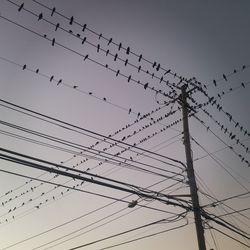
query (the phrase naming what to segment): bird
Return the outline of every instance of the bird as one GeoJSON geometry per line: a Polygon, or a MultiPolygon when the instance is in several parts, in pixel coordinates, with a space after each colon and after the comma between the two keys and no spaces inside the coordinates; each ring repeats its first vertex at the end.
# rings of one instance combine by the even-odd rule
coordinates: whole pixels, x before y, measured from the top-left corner
{"type": "Polygon", "coordinates": [[[216,80],[213,80],[214,85],[217,86],[216,80]]]}
{"type": "Polygon", "coordinates": [[[163,75],[160,79],[160,84],[163,80],[163,75]]]}
{"type": "Polygon", "coordinates": [[[26,69],[27,65],[25,63],[22,68],[24,71],[26,69]]]}
{"type": "Polygon", "coordinates": [[[60,79],[57,84],[57,86],[62,83],[62,79],[60,79]]]}
{"type": "Polygon", "coordinates": [[[72,25],[74,21],[74,18],[73,15],[70,19],[70,20],[69,24],[72,25]]]}
{"type": "Polygon", "coordinates": [[[108,56],[109,52],[109,50],[106,51],[106,56],[108,56]]]}
{"type": "Polygon", "coordinates": [[[119,52],[122,47],[122,43],[120,41],[118,48],[118,50],[119,52]]]}
{"type": "Polygon", "coordinates": [[[35,208],[39,209],[39,206],[35,206],[35,208]]]}
{"type": "Polygon", "coordinates": [[[148,86],[148,83],[144,84],[144,89],[146,90],[148,86]]]}
{"type": "Polygon", "coordinates": [[[160,67],[160,62],[157,66],[156,70],[159,71],[160,67]]]}
{"type": "Polygon", "coordinates": [[[92,95],[94,93],[90,92],[89,91],[89,95],[92,95]]]}
{"type": "Polygon", "coordinates": [[[103,100],[106,101],[108,100],[104,97],[103,100]]]}
{"type": "Polygon", "coordinates": [[[132,110],[133,109],[129,108],[128,114],[130,114],[132,110]]]}
{"type": "Polygon", "coordinates": [[[226,82],[227,80],[227,78],[225,74],[223,74],[223,77],[226,82]]]}
{"type": "Polygon", "coordinates": [[[53,74],[50,78],[50,81],[51,83],[54,77],[53,74]]]}
{"type": "Polygon", "coordinates": [[[129,83],[131,79],[131,75],[129,75],[128,80],[129,83]]]}
{"type": "Polygon", "coordinates": [[[22,3],[18,9],[19,13],[21,11],[24,6],[24,3],[22,3]]]}
{"type": "Polygon", "coordinates": [[[55,38],[53,38],[52,41],[52,46],[56,45],[55,44],[55,38]]]}
{"type": "Polygon", "coordinates": [[[121,70],[117,70],[116,75],[117,77],[119,75],[120,71],[121,70]]]}
{"type": "Polygon", "coordinates": [[[127,47],[126,54],[129,55],[130,51],[130,47],[127,47]]]}
{"type": "Polygon", "coordinates": [[[125,64],[123,65],[127,66],[128,60],[127,58],[125,61],[125,64]]]}
{"type": "Polygon", "coordinates": [[[142,58],[142,54],[140,54],[138,61],[140,62],[142,58]]]}
{"type": "Polygon", "coordinates": [[[84,62],[88,57],[88,54],[86,54],[84,58],[84,62]]]}
{"type": "Polygon", "coordinates": [[[43,14],[41,12],[38,17],[38,21],[39,21],[43,18],[43,14]]]}
{"type": "Polygon", "coordinates": [[[76,85],[74,85],[73,88],[75,89],[79,86],[76,85]]]}
{"type": "Polygon", "coordinates": [[[139,73],[141,69],[141,64],[138,68],[138,73],[139,73]]]}
{"type": "Polygon", "coordinates": [[[246,67],[246,65],[244,65],[243,64],[242,69],[245,69],[246,67]]]}
{"type": "Polygon", "coordinates": [[[102,36],[102,33],[100,33],[98,39],[100,40],[102,36]]]}
{"type": "Polygon", "coordinates": [[[84,32],[87,26],[88,25],[84,24],[83,27],[82,31],[84,32]]]}
{"type": "Polygon", "coordinates": [[[140,112],[138,112],[137,117],[141,116],[140,115],[140,112]]]}
{"type": "Polygon", "coordinates": [[[115,62],[118,56],[117,52],[114,57],[114,60],[115,62]]]}
{"type": "Polygon", "coordinates": [[[54,13],[55,13],[56,9],[57,8],[53,7],[51,14],[52,17],[54,13]]]}
{"type": "Polygon", "coordinates": [[[61,25],[58,23],[57,22],[55,29],[56,32],[59,27],[61,25]]]}
{"type": "Polygon", "coordinates": [[[242,82],[241,84],[243,88],[245,88],[245,84],[242,82]]]}
{"type": "Polygon", "coordinates": [[[110,38],[108,42],[108,44],[109,46],[111,42],[112,44],[112,38],[110,38]]]}
{"type": "Polygon", "coordinates": [[[39,69],[36,69],[36,73],[38,74],[39,73],[39,69]]]}
{"type": "Polygon", "coordinates": [[[82,41],[82,44],[84,44],[87,38],[85,36],[82,41]]]}
{"type": "Polygon", "coordinates": [[[100,44],[98,44],[97,47],[97,52],[99,52],[100,48],[100,44]]]}

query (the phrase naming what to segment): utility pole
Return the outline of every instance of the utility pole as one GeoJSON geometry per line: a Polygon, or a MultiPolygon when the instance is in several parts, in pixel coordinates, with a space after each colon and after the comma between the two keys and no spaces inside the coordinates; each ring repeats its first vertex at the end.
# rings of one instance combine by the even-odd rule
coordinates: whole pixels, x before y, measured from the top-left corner
{"type": "Polygon", "coordinates": [[[197,188],[194,171],[193,166],[193,162],[191,153],[190,138],[189,132],[188,117],[188,109],[187,98],[186,85],[183,85],[182,88],[182,96],[181,94],[182,102],[183,124],[184,140],[187,168],[187,174],[190,187],[190,190],[193,207],[195,223],[198,242],[199,250],[206,250],[204,231],[201,218],[201,214],[198,195],[197,192],[197,188]]]}

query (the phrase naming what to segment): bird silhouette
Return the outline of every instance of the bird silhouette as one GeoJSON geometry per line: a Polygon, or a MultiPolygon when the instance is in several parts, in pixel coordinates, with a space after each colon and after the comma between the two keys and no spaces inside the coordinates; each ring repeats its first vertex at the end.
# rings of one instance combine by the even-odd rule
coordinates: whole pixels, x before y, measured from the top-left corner
{"type": "Polygon", "coordinates": [[[75,89],[79,86],[76,85],[74,85],[73,88],[75,89]]]}
{"type": "Polygon", "coordinates": [[[51,16],[53,16],[56,10],[56,8],[54,6],[51,13],[51,16]]]}
{"type": "Polygon", "coordinates": [[[131,75],[129,75],[128,80],[129,83],[131,79],[131,75]]]}
{"type": "Polygon", "coordinates": [[[62,79],[60,79],[57,84],[57,86],[62,83],[62,79]]]}
{"type": "Polygon", "coordinates": [[[89,95],[92,95],[92,92],[89,92],[89,95]]]}
{"type": "Polygon", "coordinates": [[[84,32],[87,26],[88,25],[84,24],[83,27],[82,31],[84,32]]]}
{"type": "Polygon", "coordinates": [[[85,36],[82,41],[82,44],[84,44],[87,38],[85,36]]]}
{"type": "Polygon", "coordinates": [[[19,13],[21,11],[24,6],[24,3],[22,3],[18,9],[19,13]]]}
{"type": "Polygon", "coordinates": [[[88,58],[88,53],[86,56],[85,54],[84,61],[88,58]]]}
{"type": "Polygon", "coordinates": [[[141,53],[138,59],[139,63],[140,62],[142,58],[142,54],[141,53]]]}
{"type": "Polygon", "coordinates": [[[69,24],[72,25],[74,21],[74,18],[73,15],[70,19],[70,20],[69,24]]]}
{"type": "Polygon", "coordinates": [[[39,206],[35,206],[35,208],[39,209],[39,206]]]}
{"type": "Polygon", "coordinates": [[[128,112],[128,114],[130,114],[132,110],[131,107],[128,112]]]}
{"type": "Polygon", "coordinates": [[[106,51],[106,56],[108,56],[109,52],[109,50],[106,51]]]}
{"type": "Polygon", "coordinates": [[[117,70],[116,75],[117,77],[119,75],[120,71],[121,70],[117,70]]]}
{"type": "Polygon", "coordinates": [[[128,60],[127,58],[125,61],[125,64],[123,65],[127,66],[128,60]]]}
{"type": "Polygon", "coordinates": [[[152,66],[154,68],[155,67],[157,63],[155,61],[152,66]]]}
{"type": "Polygon", "coordinates": [[[24,71],[26,69],[27,65],[25,63],[22,68],[24,71]]]}
{"type": "Polygon", "coordinates": [[[243,64],[242,69],[246,69],[246,65],[244,65],[243,64]]]}
{"type": "Polygon", "coordinates": [[[129,55],[130,51],[130,47],[127,47],[126,54],[129,55]]]}
{"type": "Polygon", "coordinates": [[[138,73],[139,73],[141,69],[141,64],[138,68],[138,73]]]}
{"type": "Polygon", "coordinates": [[[160,67],[160,62],[157,66],[156,70],[159,71],[160,67]]]}
{"type": "Polygon", "coordinates": [[[58,23],[57,22],[55,29],[56,32],[59,27],[61,25],[58,23]]]}
{"type": "Polygon", "coordinates": [[[241,84],[243,88],[245,88],[245,84],[242,82],[241,84]]]}
{"type": "Polygon", "coordinates": [[[52,41],[52,46],[56,45],[55,44],[55,38],[53,38],[52,41]]]}
{"type": "Polygon", "coordinates": [[[115,62],[118,56],[117,52],[114,57],[114,60],[115,62]]]}
{"type": "Polygon", "coordinates": [[[111,42],[112,44],[112,38],[110,38],[108,42],[108,44],[109,46],[111,42]]]}
{"type": "Polygon", "coordinates": [[[226,82],[227,80],[227,78],[225,74],[223,74],[223,77],[226,82]]]}
{"type": "Polygon", "coordinates": [[[214,85],[217,86],[216,80],[213,80],[214,85]]]}
{"type": "Polygon", "coordinates": [[[51,83],[54,77],[53,74],[50,78],[50,81],[51,83]]]}
{"type": "Polygon", "coordinates": [[[100,44],[98,44],[97,47],[97,52],[99,52],[100,48],[100,44]]]}
{"type": "Polygon", "coordinates": [[[39,21],[43,18],[43,14],[41,12],[38,17],[38,21],[39,21]]]}
{"type": "Polygon", "coordinates": [[[148,86],[148,83],[144,84],[144,89],[146,90],[148,86]]]}
{"type": "Polygon", "coordinates": [[[39,73],[39,69],[36,69],[36,73],[38,74],[39,73]]]}

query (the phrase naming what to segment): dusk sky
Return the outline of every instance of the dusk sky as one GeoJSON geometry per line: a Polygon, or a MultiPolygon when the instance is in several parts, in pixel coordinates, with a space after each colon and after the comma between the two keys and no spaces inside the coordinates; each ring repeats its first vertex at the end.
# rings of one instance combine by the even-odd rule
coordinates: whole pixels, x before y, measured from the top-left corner
{"type": "Polygon", "coordinates": [[[0,249],[26,250],[45,249],[63,250],[69,249],[166,250],[194,250],[198,248],[188,180],[187,176],[180,97],[182,84],[187,84],[187,90],[197,87],[187,100],[191,107],[189,120],[192,154],[201,208],[205,213],[224,224],[222,225],[202,217],[207,250],[245,250],[250,248],[250,118],[249,114],[250,102],[250,14],[250,2],[246,0],[197,1],[170,0],[24,0],[0,0],[0,141],[0,249]],[[33,167],[41,166],[53,168],[51,173],[33,167]],[[66,176],[54,173],[54,169],[70,175],[66,176]]]}

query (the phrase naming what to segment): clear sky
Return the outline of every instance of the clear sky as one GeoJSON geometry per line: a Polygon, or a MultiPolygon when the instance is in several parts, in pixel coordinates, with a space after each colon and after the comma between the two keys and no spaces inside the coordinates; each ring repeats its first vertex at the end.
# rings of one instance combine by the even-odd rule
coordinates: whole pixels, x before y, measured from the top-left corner
{"type": "MultiPolygon", "coordinates": [[[[0,126],[1,154],[13,155],[2,151],[3,148],[82,171],[81,176],[91,178],[85,173],[95,175],[94,180],[108,183],[102,176],[128,184],[108,182],[117,186],[140,192],[139,196],[91,183],[45,172],[0,159],[0,249],[26,250],[31,249],[68,249],[82,245],[163,219],[166,221],[84,247],[86,249],[97,250],[149,235],[167,232],[112,248],[122,250],[180,249],[191,250],[198,249],[193,214],[178,205],[189,206],[190,198],[182,198],[186,201],[172,200],[177,206],[169,205],[141,196],[146,193],[159,198],[166,199],[160,194],[189,194],[186,172],[180,162],[186,163],[184,151],[180,105],[177,101],[169,103],[173,96],[172,88],[176,91],[176,98],[180,93],[180,77],[193,80],[188,83],[189,90],[200,82],[202,88],[212,100],[189,119],[192,152],[199,193],[200,202],[206,212],[217,216],[242,233],[250,234],[250,169],[248,165],[250,149],[249,87],[250,65],[249,0],[198,1],[140,0],[70,0],[25,0],[22,7],[23,0],[0,0],[0,115],[0,126]],[[6,101],[74,125],[78,128],[46,119],[10,105],[6,101]],[[126,143],[113,145],[114,141],[103,141],[103,137],[83,131],[79,127],[126,143]],[[140,147],[156,154],[129,147],[135,143],[140,147]],[[130,201],[137,201],[135,208],[127,208],[130,201]],[[3,171],[21,174],[27,177],[16,176],[3,171]],[[53,182],[53,184],[44,183],[40,180],[53,182]],[[229,198],[223,202],[214,202],[229,198]],[[131,187],[128,183],[139,187],[131,187]],[[173,161],[163,157],[170,157],[173,161]]],[[[213,222],[204,221],[207,249],[222,250],[249,250],[250,241],[213,222]],[[237,240],[230,239],[221,233],[227,234],[237,240]]],[[[200,90],[191,96],[199,104],[207,103],[208,99],[200,90]]],[[[189,104],[194,106],[192,99],[188,99],[189,104]]]]}

